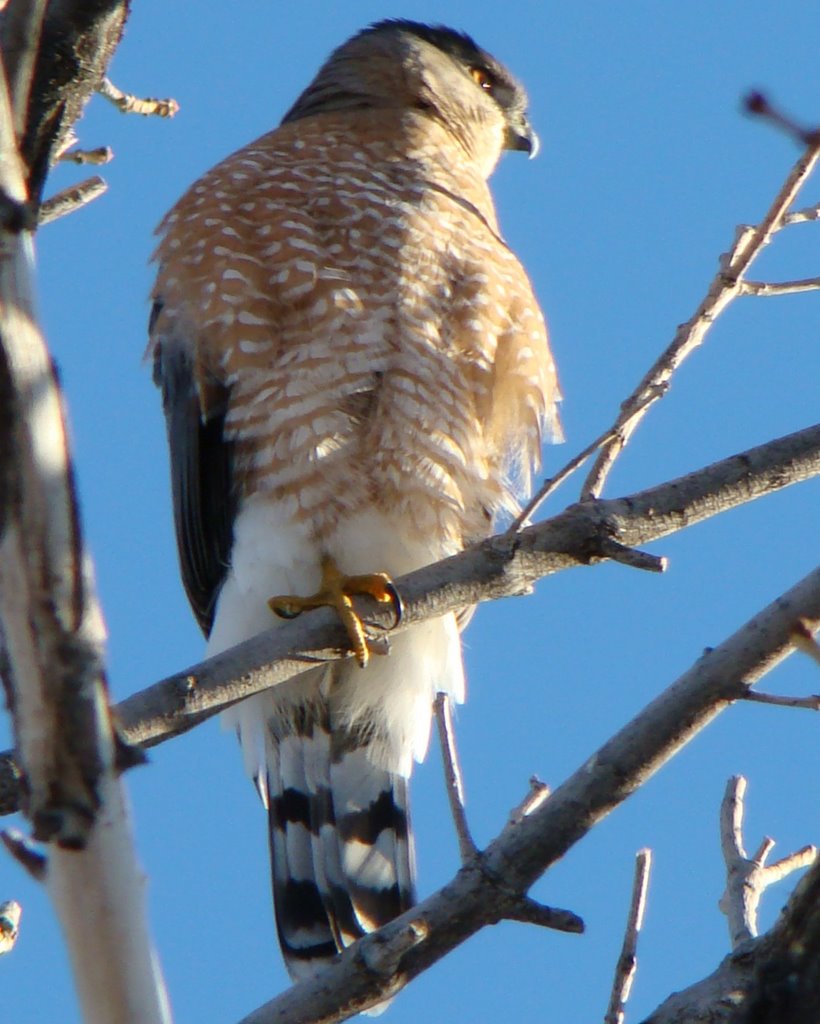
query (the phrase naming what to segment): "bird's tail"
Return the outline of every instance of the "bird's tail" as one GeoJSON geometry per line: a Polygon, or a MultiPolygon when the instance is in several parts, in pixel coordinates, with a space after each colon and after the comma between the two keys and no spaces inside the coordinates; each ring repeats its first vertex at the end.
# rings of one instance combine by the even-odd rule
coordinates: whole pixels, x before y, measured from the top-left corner
{"type": "Polygon", "coordinates": [[[415,858],[408,806],[408,787],[413,761],[422,759],[428,742],[434,694],[444,689],[456,702],[463,699],[464,682],[457,622],[452,615],[418,625],[393,638],[389,657],[373,657],[365,670],[350,662],[333,662],[243,701],[226,713],[227,721],[239,734],[246,766],[268,808],[273,891],[278,935],[288,970],[295,980],[306,978],[363,935],[378,928],[409,909],[414,901],[415,858]]]}
{"type": "Polygon", "coordinates": [[[409,908],[414,902],[414,854],[408,814],[408,779],[375,764],[367,735],[334,721],[333,702],[317,699],[270,718],[267,766],[268,809],[273,891],[279,940],[290,974],[296,981],[307,976],[366,933],[377,929],[409,908]]]}

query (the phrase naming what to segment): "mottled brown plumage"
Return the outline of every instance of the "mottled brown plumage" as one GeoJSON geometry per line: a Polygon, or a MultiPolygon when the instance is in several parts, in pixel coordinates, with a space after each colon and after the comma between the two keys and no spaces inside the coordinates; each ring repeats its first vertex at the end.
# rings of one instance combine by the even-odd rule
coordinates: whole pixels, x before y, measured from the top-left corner
{"type": "MultiPolygon", "coordinates": [[[[384,570],[397,575],[443,557],[486,535],[495,516],[514,507],[513,487],[538,459],[544,423],[556,434],[558,389],[543,319],[525,271],[502,239],[486,180],[504,148],[531,150],[536,143],[526,120],[524,93],[502,66],[463,35],[410,22],[385,22],[366,30],[335,52],[277,129],[225,160],[196,183],[162,222],[151,339],[169,424],[178,536],[186,588],[213,653],[275,623],[265,599],[279,593],[310,594],[318,585],[321,559],[328,555],[348,574],[384,570]]],[[[440,689],[461,700],[463,681],[457,627],[452,616],[397,636],[391,657],[373,659],[366,670],[348,663],[320,669],[244,704],[234,713],[248,763],[269,806],[277,919],[285,955],[294,974],[397,914],[412,900],[412,846],[407,826],[405,778],[427,744],[432,696],[440,689]]]]}

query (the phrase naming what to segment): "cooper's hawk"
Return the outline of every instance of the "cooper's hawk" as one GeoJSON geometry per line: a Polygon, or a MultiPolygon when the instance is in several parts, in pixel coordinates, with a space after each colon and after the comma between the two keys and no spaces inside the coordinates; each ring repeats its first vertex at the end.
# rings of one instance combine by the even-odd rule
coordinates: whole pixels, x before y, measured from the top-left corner
{"type": "MultiPolygon", "coordinates": [[[[497,514],[515,507],[513,491],[538,459],[543,425],[556,434],[558,389],[543,319],[526,274],[501,237],[487,181],[504,148],[533,153],[537,142],[526,117],[526,94],[503,66],[467,36],[448,29],[395,19],[365,29],[334,52],[276,129],[225,160],[193,185],[162,223],[150,342],[168,422],[177,536],[186,591],[213,655],[277,623],[268,602],[282,614],[295,614],[302,605],[286,595],[308,595],[323,587],[335,603],[344,603],[345,574],[402,574],[447,556],[487,535],[497,514]]],[[[408,908],[414,899],[414,855],[408,817],[407,777],[427,747],[434,693],[463,699],[464,681],[457,619],[450,615],[396,635],[389,656],[334,662],[245,701],[228,714],[238,730],[247,767],[268,807],[276,920],[286,963],[295,978],[408,908]]],[[[362,585],[379,590],[375,576],[362,585]]]]}

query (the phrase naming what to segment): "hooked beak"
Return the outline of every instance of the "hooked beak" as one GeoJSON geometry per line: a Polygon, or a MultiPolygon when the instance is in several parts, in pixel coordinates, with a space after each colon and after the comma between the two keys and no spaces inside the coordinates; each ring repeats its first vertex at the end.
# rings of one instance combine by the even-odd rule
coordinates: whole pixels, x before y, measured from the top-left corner
{"type": "Polygon", "coordinates": [[[509,150],[526,152],[531,160],[536,156],[540,148],[539,138],[524,115],[520,115],[515,122],[507,125],[505,148],[509,150]]]}

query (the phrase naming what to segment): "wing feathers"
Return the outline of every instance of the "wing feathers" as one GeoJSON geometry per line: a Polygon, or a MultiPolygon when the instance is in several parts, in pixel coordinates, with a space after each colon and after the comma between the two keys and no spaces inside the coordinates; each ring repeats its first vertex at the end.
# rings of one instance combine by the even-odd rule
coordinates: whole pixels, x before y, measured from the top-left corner
{"type": "MultiPolygon", "coordinates": [[[[217,598],[227,571],[233,538],[233,522],[236,510],[236,492],[233,474],[233,445],[223,436],[229,391],[215,384],[209,391],[207,416],[202,407],[189,354],[186,347],[179,342],[161,339],[154,346],[154,379],[162,389],[171,459],[172,489],[176,532],[184,586],[200,627],[207,636],[212,628],[217,598]]],[[[158,322],[162,305],[157,302],[152,313],[152,327],[158,322]]]]}

